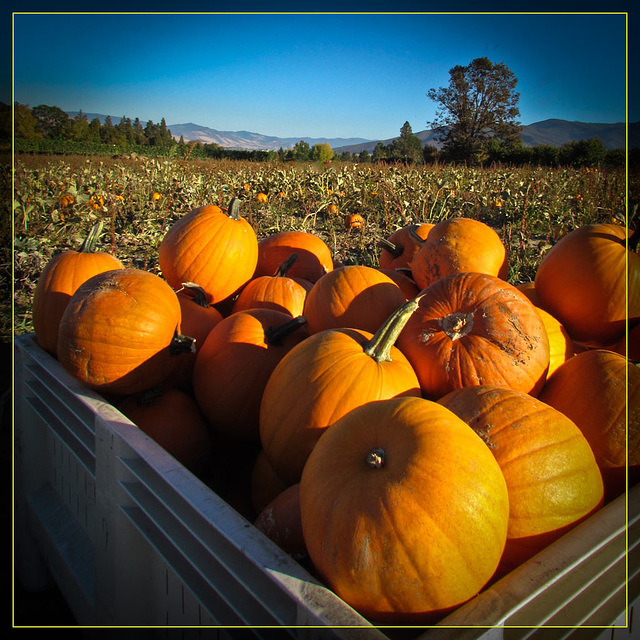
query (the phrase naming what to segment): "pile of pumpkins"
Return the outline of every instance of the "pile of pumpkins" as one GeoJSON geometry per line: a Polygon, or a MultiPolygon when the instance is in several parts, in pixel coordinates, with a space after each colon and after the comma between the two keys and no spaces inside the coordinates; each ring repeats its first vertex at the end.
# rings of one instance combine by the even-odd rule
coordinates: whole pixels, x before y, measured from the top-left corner
{"type": "Polygon", "coordinates": [[[380,242],[379,268],[334,263],[329,247],[315,233],[283,231],[259,240],[233,199],[227,209],[205,205],[184,215],[168,229],[157,250],[162,276],[124,265],[114,257],[95,250],[96,232],[90,234],[81,250],[61,253],[46,266],[35,290],[33,320],[36,339],[68,372],[101,393],[183,464],[198,474],[226,456],[219,443],[232,442],[247,455],[247,486],[255,524],[287,552],[308,562],[315,574],[349,604],[375,623],[423,624],[441,618],[601,508],[637,480],[640,468],[640,371],[634,361],[640,358],[640,257],[625,227],[612,224],[585,225],[568,233],[544,255],[533,283],[514,286],[507,282],[508,257],[498,233],[478,220],[463,218],[407,225],[380,242]]]}

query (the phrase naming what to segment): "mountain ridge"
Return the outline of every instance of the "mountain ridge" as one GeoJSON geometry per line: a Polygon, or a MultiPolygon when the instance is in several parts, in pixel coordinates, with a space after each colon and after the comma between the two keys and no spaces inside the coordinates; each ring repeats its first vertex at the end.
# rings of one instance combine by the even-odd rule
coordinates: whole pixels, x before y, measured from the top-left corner
{"type": "MultiPolygon", "coordinates": [[[[182,137],[185,142],[195,141],[203,143],[216,144],[228,149],[255,150],[269,150],[290,149],[303,140],[311,146],[322,143],[328,143],[336,153],[348,152],[359,153],[365,150],[371,153],[379,143],[387,146],[399,137],[377,140],[361,138],[292,136],[286,137],[271,136],[245,130],[237,131],[218,130],[195,123],[188,122],[166,125],[176,140],[182,137]]],[[[626,146],[626,126],[624,122],[616,123],[588,123],[552,118],[522,126],[521,138],[525,147],[544,145],[559,147],[569,142],[593,138],[599,138],[607,150],[622,148],[626,146]]],[[[413,134],[419,138],[424,146],[428,144],[438,148],[442,147],[434,130],[427,129],[413,134]]],[[[640,147],[640,122],[629,123],[629,148],[640,147]]],[[[103,123],[107,116],[95,113],[84,113],[89,120],[97,118],[103,123]]],[[[113,125],[118,124],[122,118],[110,116],[113,125]]],[[[79,112],[67,112],[70,117],[74,117],[79,112]]]]}

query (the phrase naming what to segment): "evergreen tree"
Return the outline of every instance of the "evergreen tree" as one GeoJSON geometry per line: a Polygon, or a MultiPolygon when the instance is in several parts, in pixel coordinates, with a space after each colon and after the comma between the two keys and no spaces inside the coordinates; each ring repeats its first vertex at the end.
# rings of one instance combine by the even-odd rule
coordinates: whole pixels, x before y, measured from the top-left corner
{"type": "Polygon", "coordinates": [[[419,138],[413,135],[412,128],[407,120],[400,130],[400,137],[394,140],[391,145],[392,156],[397,159],[410,163],[417,163],[422,162],[423,157],[422,152],[422,144],[419,138]]]}

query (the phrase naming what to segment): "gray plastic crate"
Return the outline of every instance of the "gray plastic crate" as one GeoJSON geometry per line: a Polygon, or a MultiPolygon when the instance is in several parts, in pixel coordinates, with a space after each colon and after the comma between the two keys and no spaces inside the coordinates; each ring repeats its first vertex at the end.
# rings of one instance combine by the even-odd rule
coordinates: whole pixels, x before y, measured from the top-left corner
{"type": "MultiPolygon", "coordinates": [[[[175,627],[251,627],[255,637],[262,637],[275,627],[283,627],[295,638],[328,637],[385,640],[392,632],[376,628],[323,585],[101,397],[67,374],[57,361],[39,348],[32,334],[15,340],[15,565],[18,576],[27,589],[41,589],[56,582],[81,626],[139,626],[169,629],[175,627]]],[[[611,504],[435,626],[414,631],[420,640],[474,640],[583,637],[621,640],[638,636],[632,615],[640,594],[640,485],[611,504]]]]}

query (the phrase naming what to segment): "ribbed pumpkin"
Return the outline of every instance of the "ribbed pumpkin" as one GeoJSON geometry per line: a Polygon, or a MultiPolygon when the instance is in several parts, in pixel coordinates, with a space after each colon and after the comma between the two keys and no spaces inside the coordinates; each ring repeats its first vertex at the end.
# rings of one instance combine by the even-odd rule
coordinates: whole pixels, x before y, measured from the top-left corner
{"type": "Polygon", "coordinates": [[[503,570],[509,570],[523,562],[587,517],[602,504],[604,488],[601,475],[591,447],[578,427],[562,413],[530,395],[502,387],[483,385],[459,389],[448,394],[438,401],[471,426],[486,443],[500,466],[506,481],[509,495],[509,522],[505,552],[502,560],[503,570]]]}
{"type": "Polygon", "coordinates": [[[303,314],[306,297],[312,287],[312,283],[301,278],[293,278],[288,275],[289,271],[297,260],[299,254],[293,253],[284,261],[273,275],[258,276],[249,281],[239,294],[233,306],[233,312],[261,307],[273,309],[282,312],[288,313],[293,317],[297,317],[303,314]]]}
{"type": "Polygon", "coordinates": [[[202,288],[192,283],[184,283],[182,288],[178,291],[177,295],[181,310],[181,332],[195,339],[195,349],[193,353],[185,354],[177,359],[167,382],[185,391],[191,391],[193,370],[197,353],[211,330],[223,317],[219,311],[208,303],[206,294],[202,288]]]}
{"type": "Polygon", "coordinates": [[[497,277],[480,273],[458,273],[438,280],[421,292],[418,308],[408,321],[396,344],[411,363],[419,378],[423,395],[431,399],[437,399],[458,388],[475,385],[494,384],[537,395],[544,384],[549,363],[549,342],[544,324],[533,304],[513,286],[497,277]]]}
{"type": "Polygon", "coordinates": [[[174,289],[178,290],[184,282],[195,282],[204,289],[211,304],[222,302],[239,290],[253,275],[257,263],[258,243],[253,227],[239,214],[239,200],[232,198],[227,212],[214,205],[207,205],[194,209],[172,224],[160,243],[158,258],[163,276],[174,289]]]}
{"type": "Polygon", "coordinates": [[[186,467],[195,472],[200,472],[206,467],[212,450],[213,442],[212,435],[208,424],[191,395],[176,388],[166,387],[151,390],[127,397],[117,404],[118,410],[186,467]]]}
{"type": "Polygon", "coordinates": [[[431,230],[435,225],[432,223],[413,223],[402,227],[394,232],[386,238],[380,240],[378,244],[380,249],[379,258],[379,267],[382,269],[387,269],[410,268],[410,263],[414,256],[419,250],[431,230]]]}
{"type": "Polygon", "coordinates": [[[317,281],[309,292],[305,301],[304,314],[307,320],[309,332],[313,334],[326,329],[346,327],[365,330],[373,333],[391,313],[406,301],[406,296],[397,284],[389,277],[375,268],[361,265],[349,265],[332,271],[317,281]]]}
{"type": "Polygon", "coordinates": [[[435,225],[418,251],[412,259],[410,266],[414,280],[422,290],[440,278],[456,273],[471,272],[485,273],[505,280],[508,272],[508,262],[505,248],[498,234],[486,224],[478,220],[467,218],[453,218],[444,220],[435,225]]]}
{"type": "Polygon", "coordinates": [[[330,272],[333,268],[333,260],[329,247],[320,237],[308,232],[292,230],[272,234],[260,240],[258,247],[258,260],[254,276],[273,275],[281,264],[293,253],[297,254],[298,258],[288,271],[289,277],[305,279],[313,283],[326,273],[330,272]]]}
{"type": "Polygon", "coordinates": [[[303,533],[309,557],[325,582],[345,601],[375,623],[425,624],[475,596],[493,575],[505,546],[509,509],[506,483],[498,464],[482,440],[457,416],[437,403],[416,397],[391,399],[366,403],[345,415],[326,431],[309,456],[300,484],[300,502],[303,533]]]}
{"type": "Polygon", "coordinates": [[[539,397],[543,401],[569,417],[581,430],[593,449],[604,479],[607,501],[625,491],[625,468],[628,460],[630,484],[640,480],[640,368],[621,355],[609,350],[595,349],[578,353],[555,371],[545,385],[539,397]]]}
{"type": "Polygon", "coordinates": [[[72,250],[64,251],[53,257],[46,265],[38,279],[34,293],[32,314],[34,331],[38,344],[46,351],[55,357],[57,352],[58,329],[61,318],[72,295],[82,283],[98,273],[124,267],[120,260],[108,253],[96,251],[96,244],[102,229],[102,221],[92,227],[78,251],[72,250]]]}
{"type": "MultiPolygon", "coordinates": [[[[640,255],[634,250],[627,250],[626,244],[628,232],[624,227],[612,224],[584,225],[572,231],[560,239],[543,257],[536,273],[535,286],[542,307],[561,322],[573,340],[592,346],[605,346],[612,345],[624,336],[626,316],[633,322],[640,320],[640,255]]],[[[635,249],[637,242],[637,233],[629,241],[629,245],[635,249]]]]}
{"type": "Polygon", "coordinates": [[[286,353],[308,335],[302,318],[293,319],[289,314],[265,308],[258,308],[237,312],[225,318],[212,329],[197,355],[193,375],[193,389],[198,405],[216,430],[236,438],[259,441],[259,414],[262,392],[274,368],[286,353]]]}
{"type": "Polygon", "coordinates": [[[547,378],[563,363],[575,354],[575,349],[573,341],[564,327],[556,318],[541,308],[538,298],[535,292],[535,283],[525,283],[517,286],[518,290],[525,294],[530,301],[534,304],[545,326],[549,340],[550,360],[547,378]]]}
{"type": "Polygon", "coordinates": [[[174,359],[195,348],[193,339],[180,334],[181,324],[180,304],[175,293],[164,280],[152,273],[133,268],[125,268],[108,271],[95,275],[80,286],[71,298],[61,320],[57,344],[58,359],[67,371],[92,388],[124,395],[136,393],[156,386],[170,374],[174,359]]]}
{"type": "Polygon", "coordinates": [[[324,431],[345,413],[369,401],[404,395],[420,396],[419,383],[410,364],[394,345],[397,334],[415,308],[416,302],[411,300],[394,312],[381,326],[375,334],[355,329],[331,329],[312,335],[285,355],[275,368],[265,388],[260,409],[260,436],[264,452],[277,475],[288,484],[298,482],[307,457],[324,431]]]}

